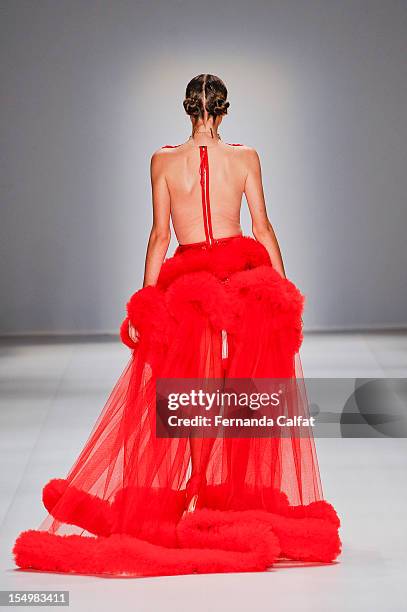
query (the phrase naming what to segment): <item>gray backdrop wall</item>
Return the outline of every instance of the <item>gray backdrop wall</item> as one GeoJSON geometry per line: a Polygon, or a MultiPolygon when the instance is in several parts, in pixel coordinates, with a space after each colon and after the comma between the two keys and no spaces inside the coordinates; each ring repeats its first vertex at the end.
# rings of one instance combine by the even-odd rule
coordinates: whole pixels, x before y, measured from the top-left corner
{"type": "MultiPolygon", "coordinates": [[[[280,241],[287,273],[308,297],[304,321],[307,329],[400,326],[407,323],[406,258],[405,237],[407,217],[406,59],[407,5],[405,1],[383,0],[178,1],[16,0],[1,2],[1,136],[2,158],[1,201],[1,332],[117,332],[128,296],[141,285],[146,243],[151,221],[149,163],[152,152],[164,144],[177,144],[189,137],[190,127],[181,105],[187,80],[204,71],[223,77],[229,89],[231,108],[221,127],[223,140],[253,145],[260,154],[269,215],[280,241]]],[[[251,231],[245,203],[244,231],[251,231]]]]}

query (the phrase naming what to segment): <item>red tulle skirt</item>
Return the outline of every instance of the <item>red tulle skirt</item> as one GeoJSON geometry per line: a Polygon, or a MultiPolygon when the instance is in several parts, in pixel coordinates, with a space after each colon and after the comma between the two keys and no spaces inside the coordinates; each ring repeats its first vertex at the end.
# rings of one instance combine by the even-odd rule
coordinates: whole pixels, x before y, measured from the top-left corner
{"type": "Polygon", "coordinates": [[[332,562],[340,552],[339,519],[333,507],[323,499],[312,433],[279,437],[225,438],[157,438],[156,433],[156,378],[292,378],[297,388],[289,410],[290,414],[308,416],[308,405],[299,354],[302,338],[302,316],[304,297],[295,285],[275,272],[266,249],[252,237],[238,236],[217,242],[209,247],[204,244],[178,246],[173,256],[164,261],[157,284],[137,291],[127,303],[127,316],[121,328],[121,338],[132,350],[130,360],[116,383],[82,451],[65,479],[53,479],[43,488],[43,502],[49,514],[38,529],[20,533],[12,550],[20,568],[77,573],[142,576],[235,571],[263,571],[282,558],[308,562],[332,562]],[[139,330],[140,340],[135,346],[128,335],[128,320],[139,330]]]}

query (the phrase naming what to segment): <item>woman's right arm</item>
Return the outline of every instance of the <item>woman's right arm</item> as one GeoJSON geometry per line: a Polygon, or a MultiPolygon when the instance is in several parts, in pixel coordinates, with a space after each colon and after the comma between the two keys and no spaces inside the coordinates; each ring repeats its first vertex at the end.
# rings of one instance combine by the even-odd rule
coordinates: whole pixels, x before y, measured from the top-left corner
{"type": "MultiPolygon", "coordinates": [[[[147,248],[144,273],[143,288],[147,286],[155,286],[171,239],[170,224],[170,196],[164,170],[166,152],[159,150],[152,155],[150,166],[153,214],[153,221],[147,248]]],[[[139,339],[139,333],[129,321],[128,328],[130,338],[136,343],[139,339]]]]}
{"type": "Polygon", "coordinates": [[[159,150],[152,155],[150,167],[152,195],[153,217],[153,222],[149,238],[146,256],[143,287],[156,284],[171,238],[170,223],[170,195],[164,170],[165,164],[165,159],[168,152],[164,150],[159,150]]]}
{"type": "Polygon", "coordinates": [[[248,148],[245,152],[247,173],[244,192],[248,203],[252,221],[252,228],[253,236],[265,247],[269,254],[273,266],[280,275],[284,278],[286,277],[280,249],[274,230],[268,218],[262,181],[262,176],[260,160],[257,151],[252,148],[248,148]]]}

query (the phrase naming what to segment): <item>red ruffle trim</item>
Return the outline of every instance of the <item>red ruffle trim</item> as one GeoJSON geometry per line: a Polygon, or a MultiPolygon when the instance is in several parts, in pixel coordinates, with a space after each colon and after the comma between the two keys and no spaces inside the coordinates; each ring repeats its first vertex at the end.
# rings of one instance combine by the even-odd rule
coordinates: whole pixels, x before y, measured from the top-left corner
{"type": "Polygon", "coordinates": [[[290,280],[282,278],[272,266],[266,249],[252,237],[240,236],[227,242],[216,245],[210,249],[190,249],[177,253],[163,263],[157,284],[153,287],[146,287],[135,292],[127,303],[127,316],[122,325],[120,334],[124,343],[132,348],[147,346],[152,346],[159,351],[165,350],[176,333],[177,327],[189,320],[199,325],[203,318],[208,319],[215,330],[223,329],[232,334],[239,334],[242,318],[252,316],[253,309],[262,306],[262,316],[267,317],[270,332],[284,332],[286,340],[285,351],[294,352],[299,349],[302,339],[302,315],[305,297],[290,280]],[[140,333],[140,341],[135,345],[128,336],[128,319],[140,333]]]}
{"type": "MultiPolygon", "coordinates": [[[[129,494],[137,501],[137,490],[122,490],[111,503],[81,492],[64,480],[54,479],[44,487],[43,500],[48,510],[55,518],[78,526],[98,536],[70,535],[66,536],[35,530],[23,531],[16,541],[13,550],[16,563],[21,568],[89,574],[105,574],[145,576],[187,574],[194,573],[264,571],[280,558],[306,562],[333,562],[340,553],[341,545],[338,533],[339,519],[333,507],[323,500],[302,506],[290,506],[285,495],[277,491],[266,491],[272,511],[252,509],[250,495],[242,502],[242,492],[238,495],[239,503],[249,509],[225,511],[211,508],[203,508],[184,515],[176,525],[164,519],[166,513],[172,514],[173,508],[160,508],[160,491],[152,489],[148,507],[150,515],[159,515],[160,534],[153,530],[153,522],[137,522],[137,517],[132,517],[127,528],[123,526],[115,531],[115,515],[120,517],[123,502],[129,507],[129,494]],[[66,502],[67,491],[70,495],[69,506],[77,509],[63,516],[58,508],[58,501],[63,494],[66,502]]],[[[174,492],[173,503],[182,508],[185,491],[174,492]]],[[[208,499],[219,497],[219,493],[208,488],[208,499]]],[[[141,496],[145,504],[145,490],[141,496]]]]}

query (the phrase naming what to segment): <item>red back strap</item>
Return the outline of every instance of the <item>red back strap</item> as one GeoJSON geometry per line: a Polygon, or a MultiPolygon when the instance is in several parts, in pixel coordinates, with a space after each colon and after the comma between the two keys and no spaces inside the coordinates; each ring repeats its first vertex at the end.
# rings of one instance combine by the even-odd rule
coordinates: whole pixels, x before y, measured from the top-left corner
{"type": "Polygon", "coordinates": [[[212,244],[214,239],[212,229],[210,205],[209,186],[209,168],[207,147],[204,145],[200,145],[200,178],[202,202],[203,217],[206,240],[207,244],[212,244]]]}

